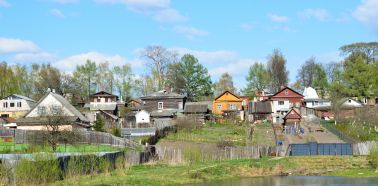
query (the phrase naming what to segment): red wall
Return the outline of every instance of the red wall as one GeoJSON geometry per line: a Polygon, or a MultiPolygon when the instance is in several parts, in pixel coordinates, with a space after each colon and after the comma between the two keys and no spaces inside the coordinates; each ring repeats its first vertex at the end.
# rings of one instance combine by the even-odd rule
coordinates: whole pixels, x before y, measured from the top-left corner
{"type": "Polygon", "coordinates": [[[283,89],[275,95],[271,97],[271,100],[289,100],[290,103],[294,106],[296,106],[297,101],[299,104],[299,106],[303,106],[302,100],[304,96],[295,92],[290,89],[286,87],[286,88],[283,89]],[[286,91],[287,89],[287,94],[285,93],[286,91]]]}

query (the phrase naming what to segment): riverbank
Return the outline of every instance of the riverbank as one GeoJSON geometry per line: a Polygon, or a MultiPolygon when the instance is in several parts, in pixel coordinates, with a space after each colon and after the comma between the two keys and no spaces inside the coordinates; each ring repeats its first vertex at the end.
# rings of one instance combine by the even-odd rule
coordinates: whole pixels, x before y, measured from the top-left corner
{"type": "Polygon", "coordinates": [[[371,168],[366,157],[359,157],[347,156],[343,157],[329,156],[313,156],[311,157],[294,157],[272,158],[265,157],[260,159],[247,159],[237,160],[217,161],[197,162],[189,164],[173,165],[159,164],[159,162],[142,165],[133,166],[126,169],[122,169],[93,176],[83,176],[75,177],[62,181],[54,183],[54,185],[146,185],[177,185],[206,182],[227,179],[242,177],[277,176],[278,175],[332,175],[354,177],[378,177],[378,172],[371,168]]]}

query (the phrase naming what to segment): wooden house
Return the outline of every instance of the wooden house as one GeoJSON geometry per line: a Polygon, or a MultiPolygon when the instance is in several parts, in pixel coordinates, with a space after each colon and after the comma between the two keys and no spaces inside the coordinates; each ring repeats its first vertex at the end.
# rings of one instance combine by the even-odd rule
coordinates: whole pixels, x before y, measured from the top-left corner
{"type": "Polygon", "coordinates": [[[34,107],[36,103],[33,99],[23,96],[16,94],[12,94],[0,100],[0,116],[5,118],[9,117],[17,119],[21,117],[22,117],[34,107]]]}
{"type": "Polygon", "coordinates": [[[150,113],[144,110],[140,110],[142,111],[130,112],[125,115],[125,122],[123,126],[123,128],[145,128],[150,127],[150,113]]]}
{"type": "Polygon", "coordinates": [[[156,92],[146,96],[140,97],[140,98],[142,102],[142,109],[147,111],[151,113],[153,111],[159,110],[174,109],[182,112],[184,109],[185,104],[186,100],[186,96],[171,92],[163,90],[163,91],[156,92]]]}
{"type": "Polygon", "coordinates": [[[47,92],[39,101],[34,108],[29,111],[25,116],[16,120],[17,126],[18,129],[31,130],[46,130],[47,117],[56,116],[62,117],[66,120],[67,124],[60,126],[61,130],[71,130],[75,128],[78,129],[87,129],[91,127],[88,119],[83,115],[62,96],[53,92],[47,92]]]}
{"type": "Polygon", "coordinates": [[[91,111],[100,111],[100,110],[108,113],[114,115],[118,116],[118,108],[117,106],[118,96],[108,93],[104,91],[100,91],[90,96],[90,102],[89,107],[91,111]]]}
{"type": "Polygon", "coordinates": [[[134,99],[134,98],[126,102],[126,107],[129,108],[134,111],[135,110],[140,110],[142,105],[142,100],[138,99],[134,99]]]}
{"type": "Polygon", "coordinates": [[[218,115],[222,115],[226,113],[241,111],[243,109],[242,105],[242,101],[243,101],[240,97],[229,91],[226,91],[220,95],[213,100],[213,108],[212,110],[213,114],[218,115]]]}
{"type": "Polygon", "coordinates": [[[248,113],[250,117],[249,121],[253,121],[253,122],[257,121],[266,120],[272,120],[272,103],[269,101],[265,101],[263,102],[250,102],[249,105],[248,113]]]}
{"type": "Polygon", "coordinates": [[[209,117],[210,111],[209,107],[213,106],[211,102],[204,101],[202,102],[187,102],[185,105],[184,113],[187,118],[196,122],[200,123],[204,123],[205,121],[210,119],[210,115],[209,117]],[[210,106],[209,105],[210,103],[210,106]]]}
{"type": "Polygon", "coordinates": [[[303,95],[292,89],[288,87],[283,87],[282,89],[270,97],[269,100],[272,101],[273,121],[273,123],[282,123],[283,121],[283,117],[289,112],[291,108],[296,107],[294,108],[299,108],[303,106],[302,101],[304,97],[303,95]]]}

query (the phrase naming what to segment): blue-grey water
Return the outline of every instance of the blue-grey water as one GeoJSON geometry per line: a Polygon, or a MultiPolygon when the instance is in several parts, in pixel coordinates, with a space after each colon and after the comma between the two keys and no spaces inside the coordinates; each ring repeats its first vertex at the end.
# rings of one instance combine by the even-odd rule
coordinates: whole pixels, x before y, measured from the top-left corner
{"type": "Polygon", "coordinates": [[[378,186],[378,178],[354,178],[340,177],[318,176],[275,176],[271,177],[246,178],[217,181],[198,184],[193,184],[189,186],[378,186]]]}

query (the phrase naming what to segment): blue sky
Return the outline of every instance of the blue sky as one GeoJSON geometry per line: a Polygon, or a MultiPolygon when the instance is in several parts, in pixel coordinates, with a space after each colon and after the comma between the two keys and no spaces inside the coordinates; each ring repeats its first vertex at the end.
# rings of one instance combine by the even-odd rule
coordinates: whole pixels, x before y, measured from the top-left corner
{"type": "Polygon", "coordinates": [[[290,73],[290,81],[294,82],[299,66],[307,59],[314,55],[321,63],[340,60],[338,48],[343,45],[355,42],[364,42],[377,41],[378,33],[378,0],[335,0],[331,1],[319,0],[293,0],[289,1],[271,0],[247,1],[243,0],[223,1],[157,0],[21,0],[0,0],[0,61],[4,60],[10,63],[28,64],[32,62],[37,63],[50,63],[64,71],[71,72],[77,64],[83,64],[87,58],[100,62],[107,61],[114,65],[129,63],[137,75],[149,73],[143,59],[140,55],[140,50],[149,45],[161,45],[180,54],[191,53],[197,56],[202,64],[207,67],[215,82],[221,73],[228,72],[234,77],[234,82],[239,89],[245,86],[245,78],[249,66],[257,61],[265,62],[268,55],[276,48],[280,48],[288,61],[287,66],[290,73]]]}

